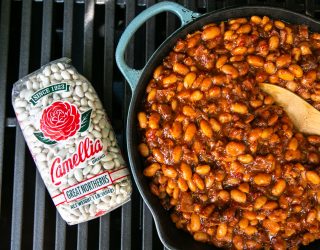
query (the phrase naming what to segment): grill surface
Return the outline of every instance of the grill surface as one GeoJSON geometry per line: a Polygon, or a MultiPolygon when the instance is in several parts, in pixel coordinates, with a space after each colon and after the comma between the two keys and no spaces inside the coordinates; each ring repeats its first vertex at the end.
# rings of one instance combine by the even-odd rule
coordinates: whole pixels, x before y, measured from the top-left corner
{"type": "MultiPolygon", "coordinates": [[[[158,1],[152,0],[78,0],[74,1],[70,0],[1,0],[0,5],[0,249],[140,249],[164,249],[157,235],[151,215],[135,187],[131,202],[103,217],[77,226],[67,226],[57,213],[35,166],[16,122],[11,104],[11,92],[12,84],[21,77],[37,69],[40,65],[63,56],[72,58],[74,66],[92,82],[102,100],[116,132],[118,141],[125,153],[125,125],[131,91],[114,64],[114,50],[121,33],[134,16],[158,1]]],[[[138,31],[134,41],[127,48],[127,63],[140,69],[160,43],[180,25],[177,18],[165,12],[152,19],[138,31]]],[[[267,1],[257,0],[214,0],[184,0],[178,2],[195,11],[202,13],[226,7],[251,4],[260,5],[264,4],[286,8],[320,18],[320,3],[315,0],[271,0],[267,1]]]]}

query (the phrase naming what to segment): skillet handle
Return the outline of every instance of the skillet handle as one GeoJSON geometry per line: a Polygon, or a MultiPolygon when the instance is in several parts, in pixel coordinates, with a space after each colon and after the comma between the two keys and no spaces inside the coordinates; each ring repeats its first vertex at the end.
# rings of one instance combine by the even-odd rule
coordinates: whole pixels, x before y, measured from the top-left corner
{"type": "Polygon", "coordinates": [[[181,21],[181,25],[183,26],[198,17],[200,14],[185,8],[177,3],[165,1],[156,4],[145,10],[132,20],[123,33],[120,39],[116,49],[116,62],[120,70],[125,77],[131,88],[133,92],[139,80],[143,70],[137,70],[130,67],[126,64],[124,57],[125,51],[128,44],[130,40],[139,27],[149,19],[159,13],[167,11],[171,12],[177,15],[181,21]]]}

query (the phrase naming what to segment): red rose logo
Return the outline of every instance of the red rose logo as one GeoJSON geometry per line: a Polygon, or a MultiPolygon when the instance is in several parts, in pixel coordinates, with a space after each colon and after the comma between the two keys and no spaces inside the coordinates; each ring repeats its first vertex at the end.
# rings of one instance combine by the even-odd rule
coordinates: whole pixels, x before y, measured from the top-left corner
{"type": "Polygon", "coordinates": [[[45,109],[44,110],[40,122],[40,128],[44,136],[52,140],[57,141],[65,140],[73,135],[79,130],[80,126],[80,121],[81,115],[78,110],[76,106],[69,103],[61,101],[57,101],[45,109]]]}

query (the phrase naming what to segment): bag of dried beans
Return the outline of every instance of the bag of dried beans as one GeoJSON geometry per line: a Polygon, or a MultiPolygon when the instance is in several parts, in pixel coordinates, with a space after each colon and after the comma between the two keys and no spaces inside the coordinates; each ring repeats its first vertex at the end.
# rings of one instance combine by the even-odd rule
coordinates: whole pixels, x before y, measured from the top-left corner
{"type": "Polygon", "coordinates": [[[18,122],[37,167],[58,211],[64,220],[70,225],[87,221],[105,214],[129,201],[132,189],[129,173],[116,141],[115,135],[100,100],[90,82],[76,71],[67,58],[62,58],[45,65],[38,70],[21,79],[14,84],[12,92],[12,102],[18,122]]]}

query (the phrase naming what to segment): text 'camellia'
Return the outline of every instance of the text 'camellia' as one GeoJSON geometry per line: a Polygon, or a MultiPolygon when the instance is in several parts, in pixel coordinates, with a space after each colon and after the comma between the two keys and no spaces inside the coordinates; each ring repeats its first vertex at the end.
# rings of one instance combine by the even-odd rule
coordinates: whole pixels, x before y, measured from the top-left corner
{"type": "Polygon", "coordinates": [[[101,152],[103,148],[102,143],[99,139],[98,139],[94,141],[87,137],[82,141],[80,142],[77,148],[77,150],[72,156],[68,158],[63,161],[60,157],[55,158],[52,163],[51,168],[51,173],[50,171],[52,183],[56,185],[60,185],[61,183],[60,178],[64,177],[67,174],[73,169],[78,166],[82,163],[96,155],[97,153],[101,152]]]}

